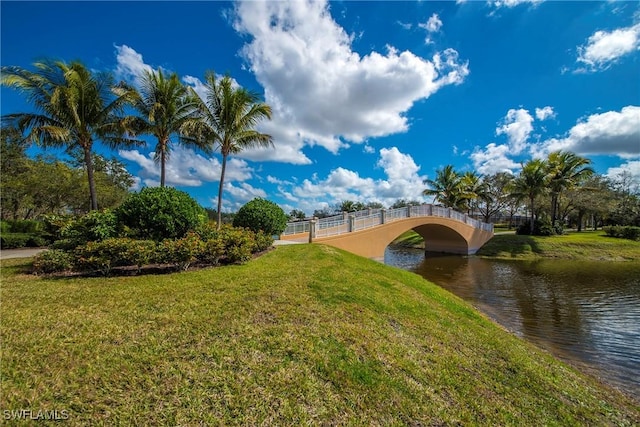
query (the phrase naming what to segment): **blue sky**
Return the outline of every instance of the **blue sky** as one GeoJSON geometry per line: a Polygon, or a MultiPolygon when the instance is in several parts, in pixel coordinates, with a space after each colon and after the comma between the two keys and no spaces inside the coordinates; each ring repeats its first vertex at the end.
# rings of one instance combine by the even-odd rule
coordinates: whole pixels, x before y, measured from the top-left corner
{"type": "MultiPolygon", "coordinates": [[[[38,58],[78,59],[94,70],[112,70],[118,78],[134,83],[141,70],[159,67],[175,73],[198,91],[206,70],[229,74],[241,85],[262,94],[273,110],[273,119],[259,127],[274,137],[275,149],[247,151],[231,159],[227,171],[224,198],[225,210],[235,210],[253,197],[264,197],[279,203],[287,212],[295,208],[310,212],[344,200],[375,201],[388,205],[400,198],[422,200],[423,179],[435,177],[436,170],[450,163],[458,170],[485,173],[504,171],[518,173],[521,162],[557,149],[567,149],[592,158],[596,171],[613,177],[626,169],[640,182],[640,2],[594,2],[501,0],[453,2],[358,2],[256,1],[244,2],[1,2],[1,64],[28,67],[38,58]]],[[[167,171],[167,183],[190,193],[205,207],[215,206],[220,168],[219,154],[210,157],[175,145],[167,171]]],[[[109,152],[97,145],[99,152],[121,158],[140,186],[158,185],[160,171],[152,159],[155,142],[151,138],[146,148],[109,152]]],[[[1,114],[31,109],[18,93],[2,87],[1,114]]]]}

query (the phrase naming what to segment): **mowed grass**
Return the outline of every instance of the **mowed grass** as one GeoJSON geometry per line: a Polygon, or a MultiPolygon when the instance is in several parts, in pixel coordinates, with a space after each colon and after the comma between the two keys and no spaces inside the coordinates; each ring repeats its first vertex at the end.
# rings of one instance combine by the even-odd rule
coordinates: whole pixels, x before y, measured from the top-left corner
{"type": "Polygon", "coordinates": [[[135,277],[47,279],[28,275],[29,260],[2,261],[2,321],[1,410],[68,410],[70,425],[457,425],[637,425],[640,421],[640,406],[618,392],[604,386],[496,326],[463,301],[413,274],[321,245],[282,246],[245,265],[202,270],[177,274],[135,277]]]}
{"type": "Polygon", "coordinates": [[[526,236],[511,234],[496,235],[477,252],[478,256],[497,258],[518,259],[550,258],[569,259],[625,261],[640,260],[640,242],[624,239],[608,237],[603,231],[583,231],[581,232],[569,232],[563,235],[555,236],[526,236]]]}

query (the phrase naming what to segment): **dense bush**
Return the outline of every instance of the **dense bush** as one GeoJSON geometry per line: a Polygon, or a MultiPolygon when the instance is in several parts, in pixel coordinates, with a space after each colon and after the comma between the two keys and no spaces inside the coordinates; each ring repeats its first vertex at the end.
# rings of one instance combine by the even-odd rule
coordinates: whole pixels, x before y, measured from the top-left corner
{"type": "MultiPolygon", "coordinates": [[[[15,233],[19,233],[32,234],[39,233],[42,229],[42,222],[34,220],[7,220],[3,222],[5,222],[8,227],[8,232],[15,233]]],[[[4,234],[4,228],[3,231],[4,234]]]]}
{"type": "Polygon", "coordinates": [[[74,257],[71,253],[61,250],[47,250],[38,254],[34,257],[33,264],[34,271],[36,274],[45,273],[49,273],[69,271],[72,269],[74,261],[74,257]]]}
{"type": "Polygon", "coordinates": [[[175,265],[181,270],[185,270],[193,263],[202,258],[203,251],[205,250],[206,245],[197,234],[192,232],[179,239],[169,239],[165,240],[159,245],[159,249],[162,253],[158,258],[166,263],[175,265]]]}
{"type": "Polygon", "coordinates": [[[115,212],[119,223],[127,229],[131,237],[161,241],[165,239],[178,239],[183,237],[190,231],[195,229],[205,221],[206,214],[203,208],[192,198],[186,193],[170,187],[144,188],[138,193],[132,193],[115,212]]]}
{"type": "Polygon", "coordinates": [[[74,268],[79,271],[98,271],[105,275],[109,274],[113,267],[136,266],[139,268],[144,265],[155,261],[156,255],[156,242],[145,240],[136,240],[129,238],[110,238],[102,241],[94,242],[89,242],[76,248],[74,252],[75,256],[74,268]]]}
{"type": "Polygon", "coordinates": [[[536,219],[534,222],[534,229],[532,233],[529,220],[518,227],[515,234],[522,235],[531,235],[544,236],[559,235],[563,234],[563,228],[561,224],[557,223],[554,228],[548,219],[536,219]]]}
{"type": "Polygon", "coordinates": [[[9,223],[7,221],[1,220],[0,221],[0,234],[10,233],[11,232],[9,223]]]}
{"type": "Polygon", "coordinates": [[[260,198],[255,198],[240,208],[233,221],[233,226],[247,228],[255,232],[261,231],[270,236],[278,235],[285,230],[288,218],[284,211],[276,204],[268,200],[260,198]]]}
{"type": "Polygon", "coordinates": [[[62,242],[56,242],[55,247],[62,249],[72,249],[88,242],[96,242],[116,237],[117,235],[117,220],[115,214],[109,210],[93,211],[78,218],[69,221],[61,227],[59,234],[61,238],[62,242]]]}
{"type": "Polygon", "coordinates": [[[0,248],[5,249],[13,249],[26,247],[31,235],[23,233],[3,233],[0,237],[0,248]]]}
{"type": "Polygon", "coordinates": [[[603,227],[606,234],[612,237],[621,238],[632,240],[640,240],[640,227],[630,226],[611,226],[609,227],[603,227]]]}

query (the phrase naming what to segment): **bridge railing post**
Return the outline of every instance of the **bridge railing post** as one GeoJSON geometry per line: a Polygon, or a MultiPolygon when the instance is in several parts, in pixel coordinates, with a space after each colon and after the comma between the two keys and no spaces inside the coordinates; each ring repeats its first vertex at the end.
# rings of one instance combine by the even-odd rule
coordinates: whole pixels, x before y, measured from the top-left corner
{"type": "Polygon", "coordinates": [[[411,206],[407,206],[407,212],[406,216],[407,218],[411,217],[411,206]]]}
{"type": "Polygon", "coordinates": [[[355,215],[349,215],[348,218],[348,232],[351,232],[355,231],[355,219],[356,219],[355,215]]]}
{"type": "Polygon", "coordinates": [[[309,243],[312,243],[316,236],[316,224],[317,222],[315,216],[311,221],[310,219],[309,239],[309,243]]]}
{"type": "Polygon", "coordinates": [[[386,209],[382,208],[380,211],[380,222],[381,224],[385,224],[386,222],[386,209]]]}
{"type": "Polygon", "coordinates": [[[343,218],[343,220],[347,221],[345,220],[347,220],[349,216],[349,212],[345,211],[342,212],[343,218]]]}

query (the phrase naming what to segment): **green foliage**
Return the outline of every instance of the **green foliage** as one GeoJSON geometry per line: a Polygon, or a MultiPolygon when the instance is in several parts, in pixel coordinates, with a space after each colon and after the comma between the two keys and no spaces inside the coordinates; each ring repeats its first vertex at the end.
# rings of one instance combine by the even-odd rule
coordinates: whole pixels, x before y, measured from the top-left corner
{"type": "Polygon", "coordinates": [[[250,231],[228,226],[224,226],[219,231],[219,237],[224,248],[224,259],[226,263],[243,263],[251,259],[252,254],[255,250],[255,241],[254,234],[250,231]]]}
{"type": "Polygon", "coordinates": [[[3,249],[12,249],[21,248],[26,247],[31,235],[23,233],[3,233],[0,237],[0,247],[3,249]]]}
{"type": "Polygon", "coordinates": [[[196,233],[191,232],[182,238],[173,240],[171,239],[164,240],[159,246],[159,251],[161,251],[160,259],[164,260],[166,263],[175,264],[181,270],[185,270],[194,262],[201,258],[206,247],[205,243],[201,239],[196,233]]]}
{"type": "Polygon", "coordinates": [[[257,233],[255,233],[255,252],[261,252],[269,248],[273,245],[274,240],[272,236],[260,231],[257,233]]]}
{"type": "Polygon", "coordinates": [[[561,224],[557,223],[554,227],[549,220],[545,218],[546,219],[536,219],[534,222],[534,229],[531,233],[530,222],[523,223],[517,228],[516,234],[521,235],[527,235],[546,236],[559,235],[563,234],[563,228],[561,224]]]}
{"type": "Polygon", "coordinates": [[[622,238],[632,240],[640,240],[640,227],[630,226],[612,226],[608,227],[604,227],[604,230],[608,236],[618,238],[622,238]]]}
{"type": "Polygon", "coordinates": [[[8,222],[6,221],[0,221],[0,234],[10,233],[10,227],[8,222]]]}
{"type": "Polygon", "coordinates": [[[76,248],[74,265],[77,270],[82,271],[98,271],[105,275],[109,275],[113,267],[120,267],[136,265],[139,268],[154,259],[156,246],[155,242],[146,240],[136,240],[129,238],[110,238],[102,241],[94,242],[89,242],[76,248]]]}
{"type": "Polygon", "coordinates": [[[33,269],[36,274],[43,274],[68,271],[72,269],[74,261],[74,255],[66,251],[53,249],[55,250],[47,250],[40,253],[35,256],[33,262],[33,269]]]}
{"type": "Polygon", "coordinates": [[[269,235],[278,235],[285,230],[287,221],[287,216],[283,210],[275,203],[265,199],[259,198],[255,198],[240,208],[233,222],[234,227],[244,227],[256,232],[261,231],[269,235]]]}
{"type": "Polygon", "coordinates": [[[42,229],[42,222],[34,220],[7,220],[6,223],[9,227],[9,231],[13,233],[39,233],[42,229]]]}
{"type": "MultiPolygon", "coordinates": [[[[116,237],[117,233],[117,219],[115,213],[109,210],[92,211],[62,226],[59,233],[62,241],[60,243],[56,242],[57,247],[63,249],[71,249],[88,242],[96,242],[111,238],[116,237]]],[[[61,224],[65,220],[60,220],[61,224]]]]}
{"type": "Polygon", "coordinates": [[[189,231],[194,230],[203,223],[206,217],[205,212],[194,199],[185,192],[169,187],[158,187],[156,188],[144,188],[138,193],[132,193],[119,208],[115,211],[120,224],[128,228],[134,237],[159,241],[184,237],[189,231]]]}

